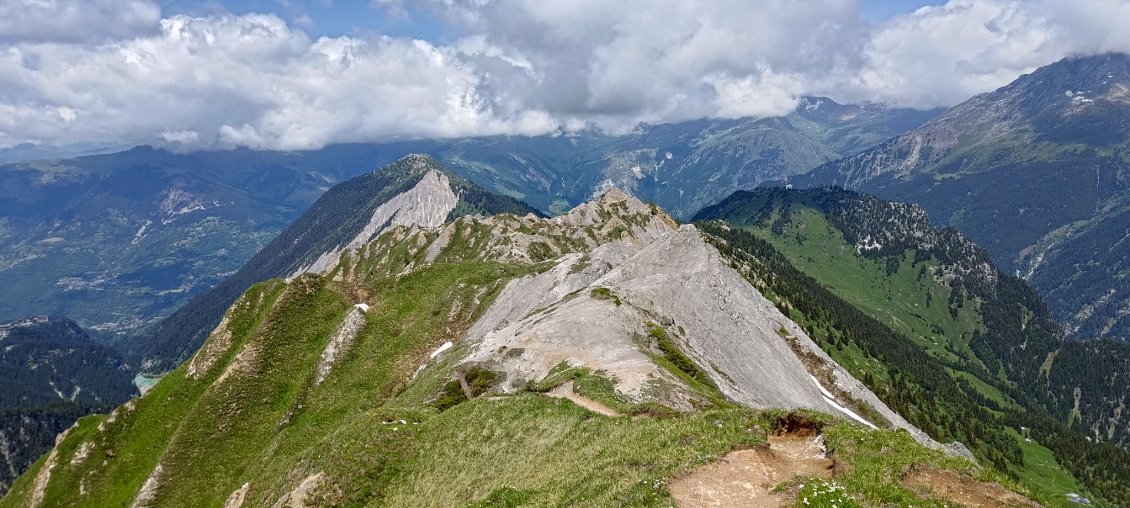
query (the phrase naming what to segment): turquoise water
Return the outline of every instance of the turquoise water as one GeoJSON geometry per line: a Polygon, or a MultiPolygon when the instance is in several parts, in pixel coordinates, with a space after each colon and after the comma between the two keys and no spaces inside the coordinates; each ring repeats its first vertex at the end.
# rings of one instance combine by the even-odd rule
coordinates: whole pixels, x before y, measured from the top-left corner
{"type": "Polygon", "coordinates": [[[141,394],[143,394],[155,385],[160,380],[162,376],[150,376],[143,374],[138,374],[132,381],[139,390],[141,394]]]}

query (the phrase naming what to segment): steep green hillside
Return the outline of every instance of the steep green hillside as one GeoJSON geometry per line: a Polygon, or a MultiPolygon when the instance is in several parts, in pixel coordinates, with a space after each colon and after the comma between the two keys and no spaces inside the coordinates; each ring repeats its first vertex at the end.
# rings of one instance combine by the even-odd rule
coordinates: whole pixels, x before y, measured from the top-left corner
{"type": "MultiPolygon", "coordinates": [[[[206,337],[207,332],[219,322],[224,310],[251,284],[272,278],[286,277],[312,264],[325,253],[340,247],[355,237],[369,224],[375,213],[382,205],[414,188],[428,172],[436,171],[445,175],[450,192],[454,192],[457,200],[450,212],[442,210],[438,220],[464,215],[507,213],[525,214],[538,212],[523,203],[512,198],[490,193],[451,173],[428,156],[408,156],[378,170],[352,179],[329,190],[306,212],[262,249],[243,267],[214,288],[198,296],[159,323],[141,342],[142,369],[159,373],[172,368],[197,349],[206,337]]],[[[392,222],[401,212],[395,212],[387,219],[392,222]]]]}
{"type": "Polygon", "coordinates": [[[10,483],[37,458],[53,446],[55,436],[82,415],[111,408],[129,399],[138,393],[131,382],[132,375],[117,352],[96,339],[72,321],[58,316],[38,316],[0,324],[0,377],[4,384],[0,394],[0,492],[5,491],[10,483]]]}
{"type": "MultiPolygon", "coordinates": [[[[985,252],[951,229],[934,230],[921,209],[840,190],[764,190],[741,192],[697,215],[700,220],[723,219],[740,229],[703,226],[737,252],[736,262],[747,263],[750,276],[809,327],[835,359],[853,371],[910,420],[928,432],[954,433],[980,456],[1014,472],[1038,490],[1055,484],[1030,461],[1030,443],[1018,443],[1014,434],[1021,426],[1040,427],[1043,445],[1053,449],[1065,467],[1112,503],[1124,499],[1126,485],[1120,474],[1095,464],[1125,468],[1128,454],[1107,444],[1089,445],[1080,434],[1125,446],[1127,423],[1120,418],[1119,401],[1128,388],[1125,379],[1114,373],[1127,371],[1126,347],[1110,342],[1066,343],[1037,295],[1022,282],[994,270],[985,252]],[[1076,411],[1071,398],[1076,387],[1087,390],[1076,411]],[[1059,421],[1027,418],[1031,414],[1057,415],[1059,421]],[[1106,358],[1099,361],[1095,349],[1105,350],[1106,358]],[[1093,433],[1092,425],[1110,433],[1093,433]],[[1066,430],[1072,424],[1079,434],[1066,430]]],[[[1062,489],[1074,488],[1071,482],[1058,482],[1062,489]]]]}
{"type": "MultiPolygon", "coordinates": [[[[352,238],[369,223],[376,208],[417,185],[430,170],[445,171],[428,158],[422,164],[410,164],[408,159],[373,173],[363,175],[333,188],[311,210],[314,216],[306,215],[260,251],[250,264],[224,279],[217,287],[200,294],[169,317],[160,321],[138,340],[115,343],[125,355],[106,344],[95,343],[75,324],[53,326],[33,337],[32,331],[43,327],[11,327],[0,365],[0,408],[3,412],[2,449],[9,464],[0,480],[14,478],[52,443],[53,436],[86,412],[119,404],[137,392],[129,382],[139,367],[156,375],[173,368],[198,348],[232,302],[252,283],[289,275],[352,238]]],[[[521,214],[535,212],[531,208],[511,198],[490,193],[453,174],[443,173],[451,209],[433,210],[437,224],[457,215],[507,212],[521,214]]],[[[395,219],[413,215],[403,207],[394,209],[395,219]]],[[[412,198],[404,205],[409,209],[417,203],[412,198]]],[[[107,296],[107,305],[113,305],[114,296],[107,296]]]]}
{"type": "Polygon", "coordinates": [[[987,249],[1005,272],[1023,277],[1041,292],[1070,338],[1130,340],[1130,287],[1124,281],[1130,274],[1130,169],[1130,54],[1110,54],[1065,59],[1041,68],[993,92],[973,97],[919,128],[854,155],[821,166],[792,182],[800,186],[837,185],[923,206],[937,221],[953,226],[987,249]]]}
{"type": "MultiPolygon", "coordinates": [[[[579,214],[581,227],[546,219],[459,220],[440,231],[398,226],[346,258],[327,275],[305,274],[288,282],[276,279],[254,285],[241,296],[199,351],[145,394],[109,414],[84,418],[0,500],[0,506],[203,506],[317,505],[322,506],[517,506],[521,505],[672,506],[671,481],[732,451],[753,447],[771,454],[776,433],[808,442],[820,435],[839,467],[785,477],[771,496],[792,504],[801,496],[824,502],[940,506],[948,499],[909,480],[921,471],[949,471],[965,487],[1016,496],[975,479],[1015,484],[987,469],[922,446],[903,431],[874,430],[819,414],[752,410],[723,400],[683,411],[627,399],[604,374],[565,366],[513,393],[504,390],[492,363],[459,366],[472,344],[460,343],[446,353],[435,353],[445,341],[457,340],[490,309],[511,279],[555,270],[567,277],[581,253],[628,248],[667,218],[639,203],[640,212],[615,204],[579,214]],[[636,415],[605,416],[544,393],[571,382],[574,399],[636,415]],[[514,249],[556,250],[549,263],[514,254],[514,249]],[[543,248],[519,242],[536,236],[548,242],[543,248]],[[352,305],[359,300],[369,303],[366,311],[352,305]]],[[[673,334],[664,354],[680,361],[670,369],[703,369],[685,356],[683,341],[673,334]]],[[[634,304],[595,297],[592,304],[614,309],[634,304]]],[[[522,355],[523,351],[496,352],[500,361],[522,355]]],[[[780,457],[774,467],[784,468],[789,459],[780,457]]]]}

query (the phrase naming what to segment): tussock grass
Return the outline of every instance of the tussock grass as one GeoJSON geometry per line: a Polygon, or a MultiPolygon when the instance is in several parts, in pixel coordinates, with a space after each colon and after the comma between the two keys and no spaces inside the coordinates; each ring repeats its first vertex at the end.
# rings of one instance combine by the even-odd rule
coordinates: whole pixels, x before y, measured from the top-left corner
{"type": "Polygon", "coordinates": [[[922,500],[901,483],[902,477],[914,466],[931,466],[963,473],[982,481],[998,483],[1013,491],[1025,493],[1047,505],[1048,500],[1039,495],[1028,492],[1021,485],[990,468],[980,467],[965,459],[946,455],[940,451],[930,449],[918,444],[908,432],[886,430],[874,431],[855,425],[841,423],[826,427],[823,431],[827,448],[833,451],[833,456],[843,465],[835,481],[846,489],[846,493],[855,500],[874,506],[896,506],[945,507],[953,504],[944,500],[922,500]]]}
{"type": "Polygon", "coordinates": [[[712,460],[739,446],[750,446],[765,442],[767,422],[760,413],[744,410],[705,411],[672,418],[661,419],[597,416],[567,401],[530,393],[496,399],[476,399],[429,418],[419,424],[413,451],[403,460],[402,473],[389,485],[383,506],[464,506],[493,497],[521,495],[530,506],[668,506],[672,504],[665,488],[666,480],[699,464],[712,460]]]}

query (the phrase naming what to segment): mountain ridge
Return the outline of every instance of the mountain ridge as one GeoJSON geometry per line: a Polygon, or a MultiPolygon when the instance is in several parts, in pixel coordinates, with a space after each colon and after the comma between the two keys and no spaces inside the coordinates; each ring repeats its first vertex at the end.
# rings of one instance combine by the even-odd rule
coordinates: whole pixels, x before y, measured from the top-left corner
{"type": "Polygon", "coordinates": [[[109,154],[68,159],[29,160],[0,167],[0,284],[17,289],[0,297],[0,319],[40,313],[66,314],[87,328],[116,335],[127,347],[146,328],[233,273],[335,184],[411,153],[428,153],[488,191],[521,200],[544,213],[560,214],[611,186],[619,186],[669,209],[681,208],[683,217],[735,190],[784,172],[792,174],[918,125],[934,113],[868,105],[852,106],[812,97],[787,119],[702,120],[644,127],[620,137],[591,131],[535,137],[503,136],[328,146],[317,151],[267,152],[239,149],[211,152],[174,153],[146,146],[109,154]],[[698,179],[713,182],[699,189],[698,179]]]}
{"type": "MultiPolygon", "coordinates": [[[[1095,473],[1098,462],[1113,467],[1127,463],[1127,421],[1121,417],[1121,399],[1130,387],[1119,373],[1129,369],[1130,347],[1108,340],[1068,341],[1033,288],[994,267],[987,253],[950,227],[936,229],[917,205],[890,202],[838,188],[806,189],[763,188],[748,192],[740,191],[718,205],[704,210],[696,219],[725,219],[733,231],[706,223],[702,227],[723,240],[724,251],[746,244],[756,261],[742,261],[759,287],[804,324],[825,350],[918,426],[933,434],[954,432],[946,414],[980,412],[971,419],[988,423],[984,430],[962,429],[967,423],[956,423],[957,433],[968,443],[975,454],[1002,469],[1014,470],[1038,489],[1047,478],[1032,478],[1028,466],[1032,443],[1011,437],[1023,427],[1039,430],[1040,438],[1076,476],[1117,505],[1125,498],[1120,473],[1095,473]],[[860,312],[879,322],[868,325],[860,312]],[[886,386],[911,385],[893,390],[886,386]]],[[[1064,485],[1060,496],[1079,488],[1064,485]]]]}
{"type": "Polygon", "coordinates": [[[852,156],[825,164],[791,181],[800,188],[831,184],[868,192],[880,197],[920,204],[938,221],[958,228],[989,251],[1004,270],[1024,276],[1044,294],[1058,319],[1066,324],[1070,337],[1081,339],[1104,337],[1126,340],[1130,295],[1119,281],[1126,276],[1126,250],[1118,247],[1130,230],[1130,64],[1130,54],[1108,54],[1099,56],[1070,58],[1045,66],[995,91],[979,95],[951,109],[917,129],[852,156]]]}
{"type": "Polygon", "coordinates": [[[311,270],[323,270],[331,267],[344,249],[355,249],[394,225],[419,223],[433,227],[440,224],[460,208],[460,196],[467,194],[478,198],[478,203],[461,203],[464,214],[475,211],[537,213],[533,209],[515,199],[499,196],[491,199],[473,184],[442,169],[434,159],[423,155],[411,155],[375,171],[352,179],[331,189],[294,223],[268,244],[242,268],[215,288],[200,295],[157,324],[145,342],[140,364],[141,370],[159,373],[175,365],[203,342],[204,334],[218,323],[225,308],[247,287],[256,282],[278,277],[296,276],[311,270]]]}
{"type": "MultiPolygon", "coordinates": [[[[801,329],[735,271],[694,225],[678,225],[662,210],[614,190],[557,218],[529,214],[463,215],[436,227],[398,224],[341,257],[335,268],[254,284],[231,307],[200,350],[141,397],[107,415],[83,419],[36,468],[29,470],[0,504],[74,501],[152,506],[198,502],[244,504],[302,503],[315,495],[329,503],[461,505],[498,496],[527,496],[531,501],[612,504],[669,504],[668,478],[741,447],[761,442],[762,432],[815,432],[845,461],[897,470],[917,465],[945,468],[974,485],[980,478],[1015,485],[989,470],[914,442],[909,425],[820,350],[801,329]],[[546,395],[571,382],[573,397],[593,399],[621,416],[603,416],[546,395]],[[833,411],[841,420],[797,409],[833,411]],[[852,412],[878,429],[850,422],[852,412]],[[690,287],[701,301],[688,301],[683,287],[690,287]],[[554,474],[530,474],[546,467],[554,474]]],[[[881,502],[905,504],[922,498],[897,476],[876,481],[867,472],[871,466],[847,470],[843,480],[855,495],[881,502]]],[[[800,490],[778,494],[791,500],[800,490]]],[[[917,431],[924,443],[941,447],[917,431]]]]}

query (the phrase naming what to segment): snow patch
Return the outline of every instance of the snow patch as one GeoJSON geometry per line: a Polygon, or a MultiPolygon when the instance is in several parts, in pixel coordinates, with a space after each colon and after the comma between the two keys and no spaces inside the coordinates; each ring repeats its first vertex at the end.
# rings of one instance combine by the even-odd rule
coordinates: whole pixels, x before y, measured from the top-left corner
{"type": "Polygon", "coordinates": [[[453,347],[453,342],[447,341],[429,355],[430,359],[436,359],[440,355],[453,347]]]}
{"type": "Polygon", "coordinates": [[[879,430],[876,426],[863,418],[851,410],[839,404],[831,393],[819,383],[819,382],[814,376],[810,375],[810,377],[824,397],[826,403],[832,406],[858,422],[874,430],[879,430]]]}

